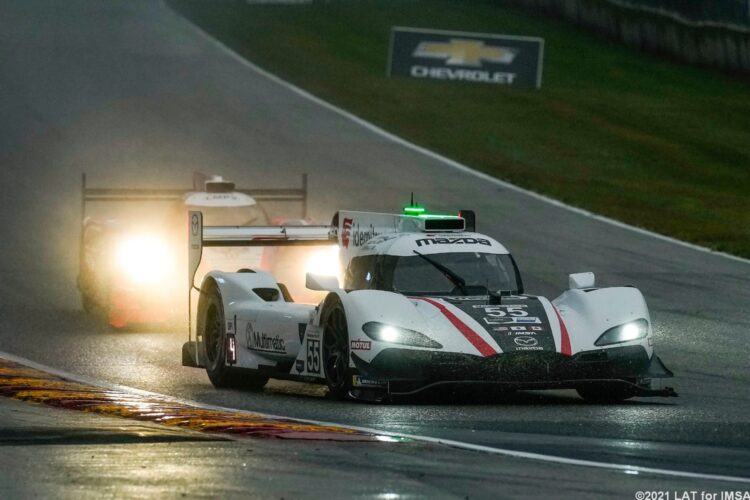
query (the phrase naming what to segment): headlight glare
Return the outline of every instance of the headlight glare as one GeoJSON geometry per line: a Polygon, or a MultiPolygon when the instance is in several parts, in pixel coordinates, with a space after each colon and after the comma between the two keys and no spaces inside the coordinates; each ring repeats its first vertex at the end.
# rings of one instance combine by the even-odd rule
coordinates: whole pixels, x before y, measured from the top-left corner
{"type": "Polygon", "coordinates": [[[368,322],[362,327],[365,334],[373,340],[397,344],[438,349],[443,347],[441,344],[431,339],[425,335],[416,331],[377,322],[368,322]]]}
{"type": "Polygon", "coordinates": [[[648,334],[649,327],[647,319],[639,319],[634,321],[630,322],[611,328],[605,332],[596,340],[595,345],[600,346],[621,343],[645,338],[648,334]]]}
{"type": "Polygon", "coordinates": [[[133,282],[142,284],[158,282],[165,276],[170,264],[169,249],[165,242],[157,237],[139,235],[126,238],[119,242],[116,251],[116,261],[119,269],[127,275],[133,282]]]}
{"type": "Polygon", "coordinates": [[[305,265],[305,272],[329,276],[334,276],[339,277],[339,246],[330,246],[311,250],[307,258],[305,265]]]}

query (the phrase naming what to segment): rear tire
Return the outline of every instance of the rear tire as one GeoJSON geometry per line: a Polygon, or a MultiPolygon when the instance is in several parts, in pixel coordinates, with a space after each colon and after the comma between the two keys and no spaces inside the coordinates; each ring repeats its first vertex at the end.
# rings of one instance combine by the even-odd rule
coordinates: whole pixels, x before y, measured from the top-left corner
{"type": "Polygon", "coordinates": [[[329,396],[335,399],[342,400],[348,397],[352,386],[352,382],[349,367],[349,340],[346,316],[343,305],[338,297],[333,297],[328,302],[323,318],[323,362],[324,372],[329,391],[329,396]]]}
{"type": "Polygon", "coordinates": [[[242,370],[234,369],[226,364],[227,339],[225,329],[225,319],[222,299],[218,288],[213,281],[203,290],[204,294],[199,305],[198,318],[198,333],[202,335],[201,349],[207,375],[214,386],[218,388],[241,388],[253,390],[262,390],[269,378],[242,370]]]}
{"type": "Polygon", "coordinates": [[[618,384],[606,384],[604,385],[589,385],[578,387],[575,391],[586,401],[592,403],[619,403],[635,396],[635,390],[631,387],[618,384]]]}

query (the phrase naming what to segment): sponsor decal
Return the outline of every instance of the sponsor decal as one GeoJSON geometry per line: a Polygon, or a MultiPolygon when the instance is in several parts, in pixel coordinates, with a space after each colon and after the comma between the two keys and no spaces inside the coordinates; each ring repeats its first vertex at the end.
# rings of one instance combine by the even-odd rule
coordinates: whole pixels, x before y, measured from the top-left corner
{"type": "Polygon", "coordinates": [[[540,319],[536,317],[526,317],[524,318],[514,318],[514,322],[516,323],[523,324],[536,324],[541,323],[540,319]]]}
{"type": "Polygon", "coordinates": [[[538,342],[536,338],[527,336],[520,336],[513,339],[513,340],[516,345],[524,347],[533,347],[538,345],[538,342]]]}
{"type": "Polygon", "coordinates": [[[505,72],[490,72],[478,70],[427,67],[415,65],[411,67],[410,76],[417,78],[425,78],[445,80],[464,81],[483,83],[491,83],[508,85],[513,84],[517,74],[505,72]]]}
{"type": "Polygon", "coordinates": [[[348,248],[349,246],[351,231],[353,220],[352,218],[344,218],[342,226],[342,232],[341,237],[344,248],[348,248]]]}
{"type": "Polygon", "coordinates": [[[286,347],[284,339],[278,335],[271,336],[261,332],[254,331],[250,322],[247,322],[246,335],[247,346],[250,350],[275,353],[286,353],[286,347]]]}
{"type": "Polygon", "coordinates": [[[234,331],[234,326],[233,321],[227,321],[226,324],[226,329],[227,333],[233,333],[234,331]]]}
{"type": "Polygon", "coordinates": [[[307,372],[319,374],[320,372],[320,340],[312,340],[308,338],[307,343],[307,354],[306,358],[307,372]]]}
{"type": "Polygon", "coordinates": [[[307,338],[314,339],[320,339],[321,337],[321,328],[312,324],[310,324],[306,329],[304,333],[307,338]]]}
{"type": "Polygon", "coordinates": [[[539,346],[539,342],[536,338],[532,337],[524,336],[519,337],[514,337],[513,341],[516,345],[516,351],[539,351],[543,350],[543,347],[539,346]]]}
{"type": "Polygon", "coordinates": [[[386,385],[386,383],[381,381],[371,379],[367,379],[362,377],[358,375],[353,375],[352,382],[353,387],[382,387],[386,385]]]}
{"type": "Polygon", "coordinates": [[[437,238],[425,238],[416,240],[417,245],[418,247],[431,245],[460,244],[476,244],[488,246],[492,246],[489,240],[481,238],[463,237],[439,237],[437,238]]]}
{"type": "Polygon", "coordinates": [[[369,225],[366,229],[362,230],[358,224],[357,224],[352,231],[351,242],[355,247],[360,247],[373,238],[380,234],[375,229],[373,225],[369,225]]]}
{"type": "Polygon", "coordinates": [[[441,59],[449,66],[462,66],[481,67],[483,62],[511,64],[519,51],[505,47],[486,45],[484,41],[468,39],[451,39],[447,42],[421,42],[413,53],[414,57],[441,59]]]}
{"type": "Polygon", "coordinates": [[[524,351],[555,351],[555,340],[547,326],[548,320],[543,304],[537,297],[502,297],[500,304],[490,304],[486,302],[478,304],[462,304],[458,306],[485,327],[503,352],[524,351]],[[533,346],[520,345],[513,340],[518,337],[533,338],[537,343],[533,346]]]}
{"type": "Polygon", "coordinates": [[[541,319],[534,317],[526,318],[504,317],[496,318],[498,317],[485,317],[484,320],[486,324],[490,325],[494,325],[533,324],[537,324],[542,323],[541,319]]]}
{"type": "Polygon", "coordinates": [[[305,368],[305,364],[304,360],[298,359],[295,363],[295,368],[298,373],[302,373],[303,372],[305,368]]]}
{"type": "Polygon", "coordinates": [[[198,214],[193,214],[191,220],[191,232],[193,236],[197,236],[198,235],[199,227],[199,218],[198,214]]]}
{"type": "Polygon", "coordinates": [[[356,247],[360,247],[366,244],[369,240],[381,234],[376,231],[374,226],[371,224],[364,229],[360,228],[359,224],[355,224],[352,218],[344,218],[342,225],[341,240],[343,246],[348,249],[350,245],[356,247]]]}
{"type": "Polygon", "coordinates": [[[371,343],[370,341],[358,340],[352,340],[351,343],[351,349],[354,350],[371,350],[371,343]]]}
{"type": "Polygon", "coordinates": [[[399,27],[392,29],[388,71],[390,76],[401,76],[422,79],[457,81],[496,84],[532,88],[541,87],[543,39],[538,38],[429,30],[399,27]]]}
{"type": "Polygon", "coordinates": [[[476,309],[483,309],[484,315],[483,319],[486,324],[491,325],[516,324],[539,324],[543,321],[538,317],[529,315],[527,308],[527,304],[503,304],[499,305],[478,305],[472,306],[476,309]]]}

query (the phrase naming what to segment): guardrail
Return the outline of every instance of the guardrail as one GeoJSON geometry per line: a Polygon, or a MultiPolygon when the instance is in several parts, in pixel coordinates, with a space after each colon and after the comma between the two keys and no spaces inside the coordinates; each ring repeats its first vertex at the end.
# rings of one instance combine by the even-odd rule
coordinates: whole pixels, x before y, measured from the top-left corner
{"type": "Polygon", "coordinates": [[[676,13],[623,0],[497,0],[499,4],[515,6],[536,13],[540,12],[557,17],[564,17],[580,25],[645,51],[668,55],[691,64],[750,74],[750,27],[715,21],[694,21],[676,13]]]}

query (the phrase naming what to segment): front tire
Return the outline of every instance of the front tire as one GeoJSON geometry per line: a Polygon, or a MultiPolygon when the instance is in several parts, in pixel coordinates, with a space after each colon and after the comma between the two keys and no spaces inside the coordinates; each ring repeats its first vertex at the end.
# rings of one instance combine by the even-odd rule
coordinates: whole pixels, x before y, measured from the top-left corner
{"type": "Polygon", "coordinates": [[[339,297],[330,300],[323,320],[323,359],[324,373],[329,390],[329,394],[332,398],[342,400],[348,397],[352,384],[349,366],[349,341],[347,321],[345,311],[339,297]]]}
{"type": "Polygon", "coordinates": [[[205,363],[205,368],[208,376],[213,385],[218,388],[241,388],[253,390],[261,390],[267,382],[268,378],[243,370],[234,369],[226,364],[227,338],[224,326],[225,320],[223,305],[219,289],[215,283],[211,282],[204,290],[204,294],[199,305],[198,318],[198,333],[202,335],[203,339],[201,343],[202,357],[205,363]]]}

